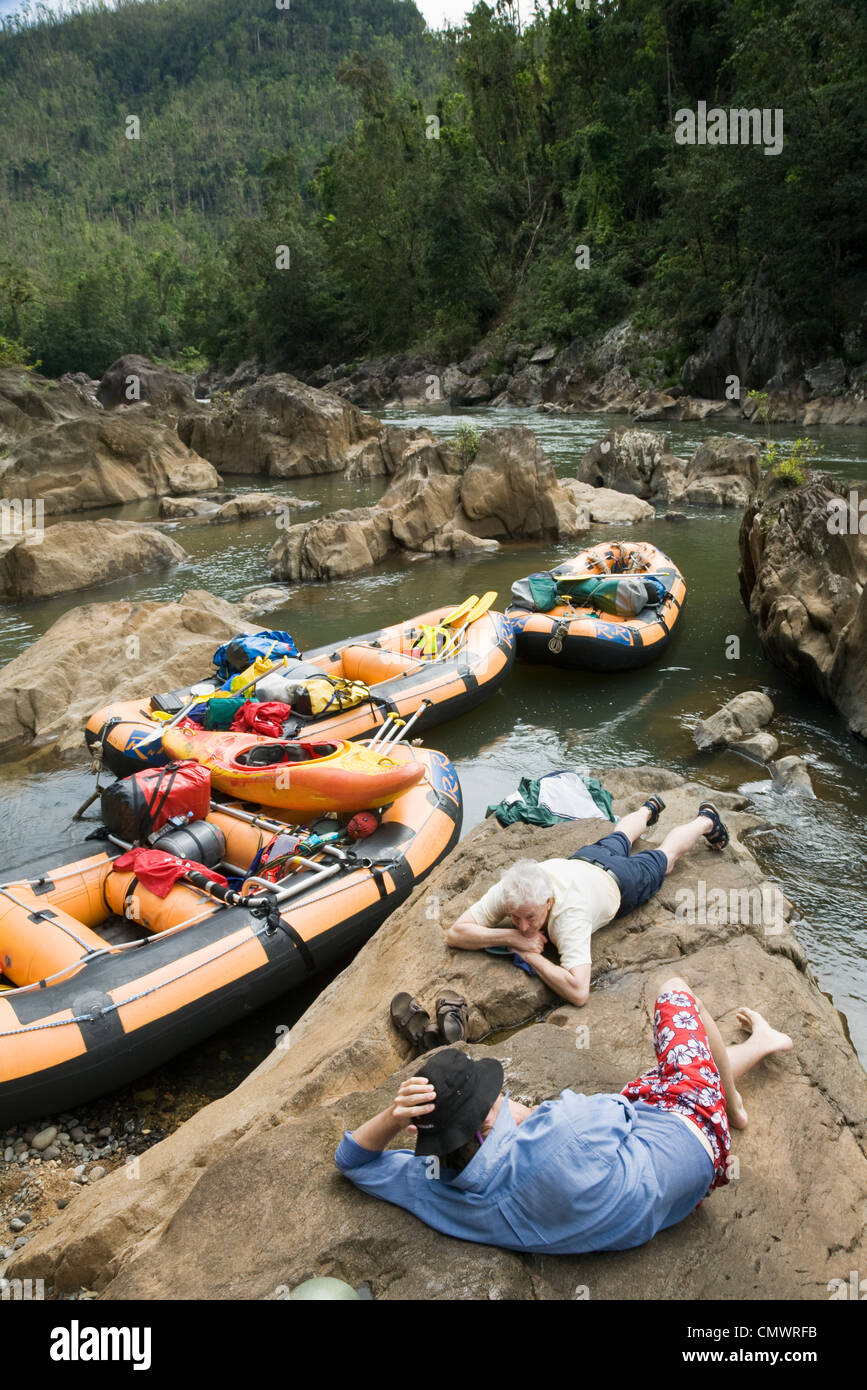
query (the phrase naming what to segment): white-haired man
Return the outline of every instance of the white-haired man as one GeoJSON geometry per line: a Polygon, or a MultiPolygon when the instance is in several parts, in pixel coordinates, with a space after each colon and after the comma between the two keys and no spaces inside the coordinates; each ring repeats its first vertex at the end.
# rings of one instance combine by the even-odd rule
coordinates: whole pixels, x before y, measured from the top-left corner
{"type": "Polygon", "coordinates": [[[591,972],[591,934],[596,930],[652,899],[678,860],[704,838],[712,848],[720,850],[728,843],[728,833],[713,803],[701,803],[695,820],[670,830],[658,848],[632,854],[632,845],[650,825],[655,824],[665,804],[659,796],[652,796],[642,807],[619,820],[609,834],[565,859],[521,860],[502,874],[500,879],[447,930],[447,944],[458,949],[478,950],[503,946],[525,961],[552,990],[574,1006],[584,1006],[589,996],[591,972]],[[559,952],[559,965],[546,958],[543,953],[549,939],[559,952]]]}

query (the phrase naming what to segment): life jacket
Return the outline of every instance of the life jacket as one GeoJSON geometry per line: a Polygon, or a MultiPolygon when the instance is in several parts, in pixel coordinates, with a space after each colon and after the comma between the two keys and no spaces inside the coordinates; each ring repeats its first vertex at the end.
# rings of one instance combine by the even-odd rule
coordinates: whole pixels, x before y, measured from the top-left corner
{"type": "Polygon", "coordinates": [[[411,655],[434,658],[445,648],[452,635],[447,628],[442,625],[419,624],[417,628],[413,629],[411,655]]]}

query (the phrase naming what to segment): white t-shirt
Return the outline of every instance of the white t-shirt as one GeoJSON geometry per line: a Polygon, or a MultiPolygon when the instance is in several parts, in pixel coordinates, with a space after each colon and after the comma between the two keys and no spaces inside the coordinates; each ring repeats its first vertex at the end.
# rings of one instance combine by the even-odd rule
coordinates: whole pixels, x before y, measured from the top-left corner
{"type": "MultiPolygon", "coordinates": [[[[567,970],[591,963],[590,939],[593,931],[609,923],[620,909],[621,897],[620,890],[614,878],[600,866],[581,860],[557,858],[543,861],[539,864],[551,880],[553,901],[545,932],[559,952],[561,966],[567,970]]],[[[497,882],[469,909],[479,926],[494,928],[509,917],[501,885],[497,882]]]]}

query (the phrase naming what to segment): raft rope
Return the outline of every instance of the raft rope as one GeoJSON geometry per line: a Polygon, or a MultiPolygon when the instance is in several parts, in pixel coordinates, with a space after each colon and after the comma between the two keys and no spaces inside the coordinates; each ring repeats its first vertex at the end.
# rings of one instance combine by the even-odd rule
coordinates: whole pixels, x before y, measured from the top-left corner
{"type": "Polygon", "coordinates": [[[232,944],[207,960],[190,967],[169,979],[160,982],[120,1002],[114,1002],[91,1013],[70,1018],[30,1025],[21,1028],[0,1031],[0,1037],[20,1036],[27,1033],[74,1024],[93,1022],[132,1003],[137,1002],[162,988],[172,984],[221,959],[241,946],[245,946],[262,936],[271,934],[272,930],[267,924],[254,931],[252,935],[232,944]]]}
{"type": "MultiPolygon", "coordinates": [[[[275,911],[279,914],[277,902],[272,899],[259,905],[266,915],[265,923],[243,939],[234,943],[206,960],[189,967],[169,979],[164,980],[121,1001],[112,1003],[91,1013],[70,1018],[35,1024],[20,1028],[0,1031],[0,1038],[19,1036],[36,1031],[81,1023],[94,1022],[103,1017],[183,979],[227,956],[236,949],[262,937],[273,935],[276,929],[274,923],[275,911]]],[[[309,971],[312,967],[313,961],[307,942],[291,927],[290,936],[309,971]]],[[[124,949],[145,944],[156,937],[126,944],[117,949],[124,949]]],[[[103,952],[94,952],[90,959],[101,956],[103,952]]],[[[284,929],[291,925],[280,921],[284,929]]],[[[106,948],[106,954],[112,954],[112,948],[106,948]]]]}

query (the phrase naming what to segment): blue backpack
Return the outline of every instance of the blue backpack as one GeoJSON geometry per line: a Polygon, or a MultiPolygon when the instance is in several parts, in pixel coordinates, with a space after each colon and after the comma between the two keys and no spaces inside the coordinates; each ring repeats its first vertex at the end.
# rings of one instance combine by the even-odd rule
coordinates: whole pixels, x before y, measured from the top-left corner
{"type": "Polygon", "coordinates": [[[213,660],[219,677],[225,682],[249,667],[257,657],[269,655],[276,661],[285,656],[297,659],[299,653],[292,636],[287,632],[279,630],[269,630],[253,634],[238,636],[222,646],[215,652],[213,660]]]}

